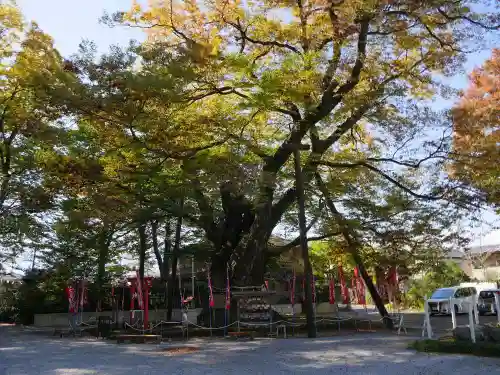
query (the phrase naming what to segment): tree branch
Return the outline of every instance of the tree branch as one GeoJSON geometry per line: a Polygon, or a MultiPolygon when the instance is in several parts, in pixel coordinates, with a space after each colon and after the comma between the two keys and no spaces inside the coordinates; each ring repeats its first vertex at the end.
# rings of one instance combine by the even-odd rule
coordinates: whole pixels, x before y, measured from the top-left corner
{"type": "Polygon", "coordinates": [[[193,188],[194,193],[194,197],[200,211],[200,223],[204,229],[207,236],[212,243],[218,244],[220,236],[219,229],[216,223],[215,224],[214,209],[210,204],[207,197],[204,194],[199,179],[191,175],[190,181],[191,180],[193,188]]]}
{"type": "Polygon", "coordinates": [[[193,96],[189,96],[184,98],[184,100],[188,100],[191,104],[197,101],[217,94],[222,95],[228,95],[233,94],[238,96],[244,99],[249,99],[249,97],[243,93],[240,92],[234,88],[230,86],[225,86],[221,87],[215,87],[203,93],[193,96]]]}
{"type": "Polygon", "coordinates": [[[321,161],[316,164],[327,166],[333,168],[351,168],[364,167],[372,171],[377,173],[401,189],[410,195],[416,198],[428,200],[440,200],[444,199],[444,195],[435,196],[416,193],[409,188],[404,185],[381,170],[372,165],[367,163],[363,161],[359,161],[354,163],[338,163],[325,161],[321,161]]]}
{"type": "MultiPolygon", "coordinates": [[[[360,120],[373,103],[366,102],[343,123],[339,125],[335,131],[325,140],[317,140],[314,142],[312,151],[307,160],[304,167],[304,175],[305,183],[307,184],[312,180],[317,169],[317,162],[326,151],[330,147],[348,130],[360,120]]],[[[289,206],[296,198],[296,191],[294,186],[286,191],[284,195],[273,205],[271,212],[271,219],[273,224],[276,224],[289,206]]]]}
{"type": "Polygon", "coordinates": [[[254,39],[248,36],[247,31],[243,29],[242,25],[240,23],[237,19],[237,23],[231,22],[227,20],[223,20],[234,28],[240,33],[240,37],[235,38],[238,40],[244,40],[253,44],[265,46],[270,46],[282,48],[287,49],[295,53],[300,54],[300,51],[295,47],[289,44],[276,41],[263,41],[254,39]]]}
{"type": "MultiPolygon", "coordinates": [[[[274,255],[283,253],[292,249],[299,246],[300,244],[300,237],[298,237],[286,245],[275,247],[268,247],[267,252],[274,255]]],[[[342,232],[331,232],[323,235],[308,237],[307,242],[319,241],[327,239],[338,236],[342,234],[342,232]]]]}
{"type": "Polygon", "coordinates": [[[467,21],[470,23],[485,29],[492,30],[499,30],[500,28],[500,24],[492,26],[486,25],[478,21],[474,20],[469,17],[462,15],[454,16],[448,15],[445,11],[438,7],[437,9],[440,14],[448,20],[452,21],[463,20],[467,21]]]}

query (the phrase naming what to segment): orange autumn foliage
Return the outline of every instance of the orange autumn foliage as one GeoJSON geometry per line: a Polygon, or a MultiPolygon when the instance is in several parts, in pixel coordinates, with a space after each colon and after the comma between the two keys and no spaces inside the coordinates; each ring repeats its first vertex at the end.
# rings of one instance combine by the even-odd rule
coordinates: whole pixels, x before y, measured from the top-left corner
{"type": "Polygon", "coordinates": [[[452,112],[454,124],[454,132],[453,145],[455,154],[455,161],[453,165],[453,176],[484,192],[490,202],[496,205],[500,204],[500,71],[500,49],[494,49],[491,57],[483,65],[472,72],[469,78],[469,86],[452,112]]]}

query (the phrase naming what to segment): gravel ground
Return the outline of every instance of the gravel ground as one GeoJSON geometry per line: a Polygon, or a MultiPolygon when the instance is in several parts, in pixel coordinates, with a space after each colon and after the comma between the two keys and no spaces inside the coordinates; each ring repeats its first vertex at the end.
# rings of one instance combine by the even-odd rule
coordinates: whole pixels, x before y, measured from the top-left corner
{"type": "Polygon", "coordinates": [[[117,344],[94,339],[48,338],[44,336],[17,332],[11,328],[0,327],[0,375],[88,375],[92,374],[109,375],[182,375],[209,374],[213,375],[232,374],[261,374],[266,375],[297,374],[380,375],[409,375],[413,374],[438,375],[470,375],[500,372],[500,360],[463,356],[448,356],[420,354],[406,349],[409,338],[400,336],[377,334],[360,334],[342,337],[323,338],[313,340],[303,339],[239,341],[217,340],[190,340],[189,344],[175,343],[156,345],[117,344]],[[187,354],[167,354],[161,350],[168,347],[185,345],[199,347],[199,352],[187,354]]]}

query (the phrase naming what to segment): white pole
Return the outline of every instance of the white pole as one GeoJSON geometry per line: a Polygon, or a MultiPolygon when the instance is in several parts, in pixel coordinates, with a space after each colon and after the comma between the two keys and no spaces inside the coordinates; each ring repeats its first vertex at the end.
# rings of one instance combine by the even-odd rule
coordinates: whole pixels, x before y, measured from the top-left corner
{"type": "Polygon", "coordinates": [[[456,313],[454,304],[454,300],[451,296],[449,299],[449,308],[451,313],[453,329],[455,329],[457,326],[456,317],[456,313]]]}
{"type": "Polygon", "coordinates": [[[431,339],[432,337],[432,332],[429,313],[429,308],[427,300],[427,298],[425,295],[424,300],[424,308],[425,318],[424,323],[427,333],[428,338],[431,339]]]}
{"type": "Polygon", "coordinates": [[[471,337],[471,341],[476,344],[475,330],[473,312],[473,308],[474,298],[472,295],[469,299],[468,307],[469,325],[470,333],[471,337]]]}
{"type": "Polygon", "coordinates": [[[500,324],[500,298],[499,294],[495,292],[494,295],[495,303],[497,318],[498,323],[500,324]]]}
{"type": "Polygon", "coordinates": [[[473,308],[475,320],[475,324],[478,325],[480,324],[479,319],[478,302],[478,296],[477,294],[472,296],[473,302],[473,308]]]}

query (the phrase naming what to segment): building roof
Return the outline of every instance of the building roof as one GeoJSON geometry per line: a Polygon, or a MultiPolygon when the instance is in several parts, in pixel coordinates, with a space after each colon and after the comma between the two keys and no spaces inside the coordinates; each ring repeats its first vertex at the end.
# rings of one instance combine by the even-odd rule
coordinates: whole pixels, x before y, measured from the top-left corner
{"type": "Polygon", "coordinates": [[[453,259],[461,259],[469,255],[476,256],[484,254],[490,254],[496,252],[500,252],[500,244],[496,244],[494,245],[475,246],[468,248],[463,251],[459,250],[452,250],[447,254],[448,258],[453,259]]]}
{"type": "Polygon", "coordinates": [[[496,244],[492,245],[476,246],[470,248],[466,250],[468,253],[476,255],[493,253],[496,252],[500,252],[500,244],[496,244]]]}
{"type": "Polygon", "coordinates": [[[451,251],[447,253],[448,258],[453,259],[462,259],[465,255],[466,254],[462,251],[456,250],[451,250],[451,251]]]}
{"type": "Polygon", "coordinates": [[[0,282],[10,282],[21,281],[21,278],[11,275],[0,275],[0,282]]]}

